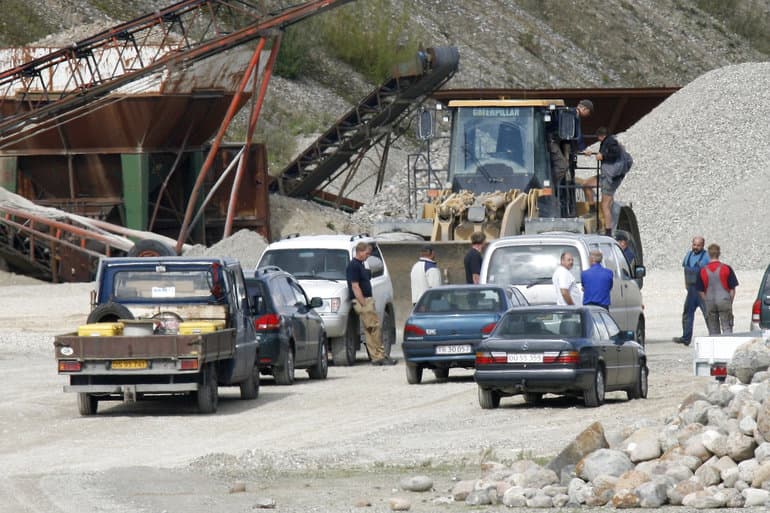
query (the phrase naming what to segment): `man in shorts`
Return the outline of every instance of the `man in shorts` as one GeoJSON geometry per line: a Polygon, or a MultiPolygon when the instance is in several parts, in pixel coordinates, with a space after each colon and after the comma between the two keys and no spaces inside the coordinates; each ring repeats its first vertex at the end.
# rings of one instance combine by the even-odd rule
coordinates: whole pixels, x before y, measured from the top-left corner
{"type": "MultiPolygon", "coordinates": [[[[630,166],[631,160],[625,150],[615,137],[609,134],[605,127],[600,127],[597,131],[597,138],[600,142],[599,152],[595,154],[596,159],[601,162],[601,175],[599,179],[599,186],[601,193],[600,204],[605,232],[608,236],[612,234],[613,223],[612,218],[612,207],[614,194],[621,183],[630,166]]],[[[597,185],[597,177],[593,176],[581,182],[588,204],[594,203],[594,191],[597,185]]]]}

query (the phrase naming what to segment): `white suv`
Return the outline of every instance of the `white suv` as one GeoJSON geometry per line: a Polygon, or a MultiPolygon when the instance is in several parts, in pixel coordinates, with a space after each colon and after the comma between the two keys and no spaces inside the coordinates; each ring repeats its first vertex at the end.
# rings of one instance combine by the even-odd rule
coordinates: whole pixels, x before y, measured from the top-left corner
{"type": "Polygon", "coordinates": [[[364,264],[372,273],[371,283],[376,306],[381,325],[383,343],[386,355],[390,354],[392,345],[396,343],[395,314],[392,283],[385,261],[375,240],[366,234],[356,235],[332,235],[292,236],[270,244],[263,253],[257,267],[277,266],[295,276],[309,297],[321,297],[324,305],[315,309],[323,318],[335,365],[351,365],[355,362],[356,352],[361,346],[361,329],[359,320],[352,308],[346,277],[346,269],[355,252],[355,246],[362,241],[370,243],[374,251],[364,264]]]}
{"type": "Polygon", "coordinates": [[[553,233],[504,237],[490,243],[484,253],[480,278],[481,283],[516,286],[532,305],[556,303],[556,293],[552,283],[552,275],[559,264],[561,252],[568,251],[575,257],[572,272],[577,282],[581,284],[581,271],[590,268],[589,251],[599,249],[603,255],[602,265],[613,272],[613,287],[611,291],[610,312],[621,329],[635,332],[637,341],[644,346],[645,334],[645,320],[641,289],[642,279],[647,271],[640,265],[630,267],[619,245],[613,238],[599,235],[558,232],[553,233]]]}

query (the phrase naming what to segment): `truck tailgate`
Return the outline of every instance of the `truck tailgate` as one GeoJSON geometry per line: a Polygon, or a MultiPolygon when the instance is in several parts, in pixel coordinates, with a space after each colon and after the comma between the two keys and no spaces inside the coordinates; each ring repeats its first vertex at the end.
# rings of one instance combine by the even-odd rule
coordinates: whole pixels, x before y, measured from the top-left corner
{"type": "Polygon", "coordinates": [[[731,360],[736,349],[743,344],[757,338],[761,338],[761,333],[757,332],[747,332],[727,335],[718,335],[694,337],[693,341],[694,353],[694,375],[699,376],[707,376],[714,375],[712,368],[716,365],[725,365],[731,360]]]}
{"type": "Polygon", "coordinates": [[[197,357],[202,361],[212,361],[232,357],[235,350],[235,329],[227,329],[211,333],[191,335],[157,335],[135,336],[81,336],[70,334],[55,336],[56,359],[95,360],[108,360],[124,358],[163,359],[182,357],[197,357]]]}

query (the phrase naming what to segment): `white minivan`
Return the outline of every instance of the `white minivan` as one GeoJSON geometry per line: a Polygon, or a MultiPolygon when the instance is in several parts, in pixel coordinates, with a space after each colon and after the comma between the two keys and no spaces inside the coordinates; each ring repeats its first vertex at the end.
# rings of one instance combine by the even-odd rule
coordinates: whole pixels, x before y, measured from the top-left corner
{"type": "Polygon", "coordinates": [[[638,342],[643,345],[645,334],[645,321],[641,290],[642,279],[646,269],[640,265],[631,269],[619,245],[613,238],[606,236],[560,232],[553,233],[504,237],[491,242],[485,250],[480,277],[481,283],[514,285],[523,293],[531,304],[556,304],[556,293],[552,283],[552,276],[559,262],[562,252],[567,251],[574,256],[574,264],[572,271],[578,284],[581,284],[581,271],[590,268],[589,253],[594,249],[599,249],[603,255],[602,265],[613,272],[614,277],[611,295],[610,313],[622,330],[634,331],[638,342]]]}

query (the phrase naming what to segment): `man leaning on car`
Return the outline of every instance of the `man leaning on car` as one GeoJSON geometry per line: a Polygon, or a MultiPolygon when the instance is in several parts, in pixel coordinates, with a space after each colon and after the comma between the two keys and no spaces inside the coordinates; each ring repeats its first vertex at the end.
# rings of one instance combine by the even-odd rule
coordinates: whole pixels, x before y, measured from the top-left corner
{"type": "Polygon", "coordinates": [[[364,263],[371,254],[372,248],[370,244],[362,241],[355,246],[355,254],[348,265],[346,271],[349,293],[352,298],[353,307],[364,326],[365,338],[367,348],[372,361],[372,365],[394,365],[397,361],[385,355],[381,332],[380,323],[376,311],[371,282],[371,272],[365,267],[364,263]]]}

